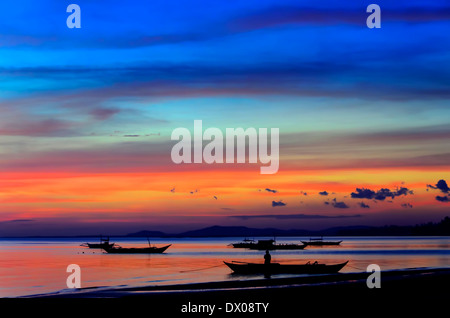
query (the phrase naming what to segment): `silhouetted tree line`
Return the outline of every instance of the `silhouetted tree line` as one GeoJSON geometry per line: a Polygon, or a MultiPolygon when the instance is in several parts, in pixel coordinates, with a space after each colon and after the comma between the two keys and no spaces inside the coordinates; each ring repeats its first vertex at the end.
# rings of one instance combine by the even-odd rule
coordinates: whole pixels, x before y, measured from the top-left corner
{"type": "Polygon", "coordinates": [[[450,217],[446,216],[444,219],[437,223],[430,222],[428,223],[414,226],[411,231],[413,236],[414,235],[450,235],[450,217]]]}
{"type": "Polygon", "coordinates": [[[394,225],[378,227],[359,228],[353,229],[343,229],[337,232],[335,235],[348,236],[416,236],[450,236],[450,217],[447,216],[439,222],[435,223],[431,222],[423,224],[419,224],[414,226],[396,226],[394,225]]]}

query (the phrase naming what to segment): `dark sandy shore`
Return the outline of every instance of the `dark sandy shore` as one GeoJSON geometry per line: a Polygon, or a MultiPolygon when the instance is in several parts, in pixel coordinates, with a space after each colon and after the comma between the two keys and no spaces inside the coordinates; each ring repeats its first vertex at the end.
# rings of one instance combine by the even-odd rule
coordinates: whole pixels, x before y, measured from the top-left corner
{"type": "MultiPolygon", "coordinates": [[[[225,312],[226,303],[268,303],[267,314],[274,316],[280,314],[300,316],[307,312],[316,311],[322,314],[354,312],[356,308],[365,308],[367,313],[361,316],[371,313],[382,313],[386,310],[397,310],[402,313],[414,313],[418,310],[425,310],[430,314],[435,311],[446,310],[450,303],[450,268],[416,268],[381,272],[381,289],[369,289],[365,283],[369,273],[361,272],[286,278],[266,278],[247,280],[215,282],[179,285],[153,286],[134,288],[94,288],[82,289],[69,293],[60,293],[30,296],[24,298],[10,300],[14,303],[28,302],[39,305],[63,305],[72,308],[89,308],[98,314],[109,313],[114,316],[139,308],[154,313],[175,314],[183,317],[182,306],[206,304],[217,306],[213,316],[223,314],[228,316],[236,312],[225,312]]],[[[195,315],[209,316],[206,311],[195,315]]]]}

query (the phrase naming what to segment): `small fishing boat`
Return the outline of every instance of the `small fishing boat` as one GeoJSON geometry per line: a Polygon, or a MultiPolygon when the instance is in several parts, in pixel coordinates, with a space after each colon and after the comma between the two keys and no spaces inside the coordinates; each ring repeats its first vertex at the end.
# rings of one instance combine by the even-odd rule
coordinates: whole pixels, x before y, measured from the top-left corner
{"type": "Polygon", "coordinates": [[[139,248],[125,248],[117,245],[111,248],[105,247],[102,248],[108,253],[113,254],[149,254],[162,253],[166,250],[171,246],[171,244],[162,247],[158,247],[154,246],[139,248]]]}
{"type": "Polygon", "coordinates": [[[108,237],[106,238],[100,237],[100,243],[84,243],[79,246],[91,248],[110,248],[114,247],[115,243],[110,243],[110,238],[108,237]]]}
{"type": "Polygon", "coordinates": [[[233,243],[229,244],[230,247],[230,245],[234,248],[249,248],[257,243],[256,242],[256,241],[252,239],[245,238],[242,242],[237,243],[233,243]]]}
{"type": "Polygon", "coordinates": [[[343,241],[324,241],[322,236],[319,238],[310,238],[310,240],[308,241],[301,241],[304,245],[315,246],[334,245],[338,245],[343,241]]]}
{"type": "Polygon", "coordinates": [[[303,244],[279,244],[275,243],[275,240],[271,239],[269,240],[259,240],[256,242],[253,240],[244,240],[244,241],[240,243],[235,243],[231,245],[235,248],[246,248],[254,250],[294,250],[303,249],[307,246],[303,244]]]}
{"type": "Polygon", "coordinates": [[[325,264],[320,264],[316,262],[312,263],[308,262],[304,264],[286,264],[272,263],[268,264],[260,263],[250,263],[233,261],[231,262],[224,262],[234,273],[239,274],[320,274],[337,273],[349,262],[347,261],[343,263],[329,265],[325,264]]]}

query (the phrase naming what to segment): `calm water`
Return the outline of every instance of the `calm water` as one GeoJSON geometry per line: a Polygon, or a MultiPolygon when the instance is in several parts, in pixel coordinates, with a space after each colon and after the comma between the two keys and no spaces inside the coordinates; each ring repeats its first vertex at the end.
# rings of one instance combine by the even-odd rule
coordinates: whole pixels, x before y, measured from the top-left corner
{"type": "MultiPolygon", "coordinates": [[[[106,254],[100,250],[84,248],[78,245],[84,242],[97,242],[99,238],[83,239],[72,239],[0,239],[0,297],[8,297],[62,291],[66,288],[66,269],[69,264],[78,264],[81,268],[82,287],[111,286],[131,286],[154,285],[259,278],[260,276],[246,277],[230,275],[230,271],[221,261],[232,260],[262,262],[264,251],[255,251],[231,248],[226,245],[240,240],[231,238],[171,239],[152,239],[151,243],[160,246],[164,244],[173,244],[164,254],[140,255],[106,254]]],[[[304,250],[292,251],[272,251],[272,261],[284,263],[300,263],[317,260],[328,263],[335,263],[351,260],[341,272],[356,272],[365,270],[368,265],[374,263],[379,265],[382,270],[418,267],[450,267],[450,237],[362,237],[336,238],[328,237],[327,240],[343,240],[340,246],[318,247],[308,247],[304,250]]],[[[112,241],[124,246],[147,246],[145,239],[129,238],[120,238],[112,241]]],[[[310,238],[289,237],[277,239],[277,243],[297,242],[310,238]]]]}

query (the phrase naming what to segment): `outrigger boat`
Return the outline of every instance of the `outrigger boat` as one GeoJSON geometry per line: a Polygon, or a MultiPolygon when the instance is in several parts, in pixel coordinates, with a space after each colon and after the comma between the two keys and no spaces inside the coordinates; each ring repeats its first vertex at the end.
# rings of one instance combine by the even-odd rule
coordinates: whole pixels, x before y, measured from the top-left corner
{"type": "Polygon", "coordinates": [[[100,237],[100,243],[84,243],[79,246],[91,248],[110,248],[114,247],[115,243],[110,243],[110,238],[108,237],[106,238],[100,237]]]}
{"type": "Polygon", "coordinates": [[[102,248],[108,253],[113,254],[149,254],[162,253],[166,250],[171,246],[171,245],[172,244],[161,247],[151,246],[150,247],[138,248],[125,248],[117,245],[111,248],[105,247],[102,248]]]}
{"type": "Polygon", "coordinates": [[[320,274],[337,273],[349,262],[347,261],[343,263],[329,265],[325,264],[313,263],[308,262],[304,264],[286,264],[272,263],[268,264],[260,263],[250,263],[234,261],[230,262],[224,262],[234,273],[239,274],[320,274]]]}
{"type": "Polygon", "coordinates": [[[278,244],[273,240],[268,240],[268,243],[264,242],[258,241],[258,243],[253,246],[250,247],[250,249],[255,250],[299,250],[303,249],[307,246],[303,244],[294,244],[290,243],[286,244],[278,244]],[[272,241],[271,243],[269,242],[272,241]]]}
{"type": "Polygon", "coordinates": [[[245,239],[243,242],[231,244],[234,248],[248,248],[254,250],[277,250],[281,249],[286,250],[292,250],[303,249],[307,246],[303,244],[276,244],[274,239],[266,240],[259,240],[256,242],[253,240],[249,240],[245,239]]]}
{"type": "Polygon", "coordinates": [[[242,242],[236,243],[232,243],[228,245],[231,246],[235,248],[249,248],[257,243],[256,242],[256,241],[252,239],[245,238],[242,242]]]}
{"type": "Polygon", "coordinates": [[[338,245],[343,241],[323,241],[323,237],[319,237],[321,238],[310,238],[310,240],[308,241],[301,241],[304,245],[315,246],[334,245],[338,245]]]}

